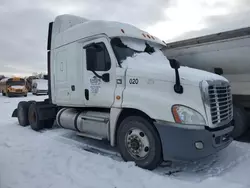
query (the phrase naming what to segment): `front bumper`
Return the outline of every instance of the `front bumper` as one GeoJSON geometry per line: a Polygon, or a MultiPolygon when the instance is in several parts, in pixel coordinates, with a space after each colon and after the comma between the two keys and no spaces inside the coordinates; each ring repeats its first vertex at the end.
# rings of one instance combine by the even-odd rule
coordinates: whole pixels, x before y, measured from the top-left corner
{"type": "Polygon", "coordinates": [[[19,93],[21,92],[8,92],[8,96],[14,96],[12,97],[19,96],[24,96],[28,94],[25,92],[19,93]]]}
{"type": "Polygon", "coordinates": [[[188,161],[197,160],[208,156],[213,154],[226,147],[232,142],[233,138],[231,137],[231,133],[233,129],[231,122],[227,125],[223,126],[223,128],[214,130],[210,129],[210,130],[200,126],[192,125],[184,125],[172,123],[166,123],[156,122],[155,125],[159,133],[161,139],[163,156],[164,160],[175,160],[188,161]],[[203,149],[197,149],[195,143],[202,142],[203,146],[203,149]]]}
{"type": "Polygon", "coordinates": [[[47,95],[48,94],[48,90],[36,90],[32,93],[37,94],[42,94],[47,95]]]}

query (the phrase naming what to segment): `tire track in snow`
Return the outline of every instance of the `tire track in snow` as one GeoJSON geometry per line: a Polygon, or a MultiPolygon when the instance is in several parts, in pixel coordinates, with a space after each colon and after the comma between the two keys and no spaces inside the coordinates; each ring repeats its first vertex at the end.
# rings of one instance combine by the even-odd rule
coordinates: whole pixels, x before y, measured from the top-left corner
{"type": "MultiPolygon", "coordinates": [[[[246,150],[246,147],[241,144],[243,143],[233,142],[229,147],[208,159],[192,163],[175,163],[170,167],[160,167],[153,172],[157,174],[163,176],[170,176],[177,179],[189,181],[193,181],[200,182],[208,178],[217,176],[221,176],[240,163],[244,160],[250,158],[250,149],[246,150]]],[[[45,136],[57,141],[71,146],[76,148],[76,150],[80,150],[89,151],[96,154],[105,156],[114,160],[122,162],[122,160],[118,153],[113,149],[104,144],[99,145],[96,143],[100,142],[91,139],[87,139],[77,136],[76,136],[75,132],[63,129],[58,128],[58,129],[45,130],[41,131],[40,135],[45,136]]],[[[70,177],[71,167],[71,161],[73,160],[71,155],[71,159],[67,159],[67,167],[69,170],[64,176],[70,177]]],[[[19,126],[20,129],[26,129],[28,134],[38,134],[32,131],[29,127],[24,128],[19,126]]],[[[11,147],[12,143],[7,141],[0,145],[3,147],[11,147]]],[[[4,125],[5,128],[14,126],[18,126],[17,123],[9,123],[4,125]]],[[[74,177],[80,181],[82,177],[75,173],[74,177]]],[[[80,172],[82,171],[78,169],[80,172]]]]}
{"type": "MultiPolygon", "coordinates": [[[[182,162],[178,163],[174,163],[169,167],[160,167],[154,170],[155,173],[164,176],[172,176],[178,179],[192,181],[200,182],[208,178],[213,177],[221,176],[228,171],[239,164],[241,161],[245,160],[250,157],[250,149],[246,151],[245,147],[241,147],[242,143],[234,142],[229,147],[222,151],[212,156],[200,161],[187,163],[182,162]],[[235,155],[233,156],[231,155],[226,155],[234,150],[235,155]]],[[[117,161],[123,161],[120,156],[117,152],[113,150],[111,151],[107,149],[103,143],[99,145],[90,142],[100,142],[91,139],[87,139],[77,136],[76,136],[75,132],[71,132],[66,131],[52,138],[59,141],[77,148],[83,150],[109,157],[110,158],[117,161]]]]}

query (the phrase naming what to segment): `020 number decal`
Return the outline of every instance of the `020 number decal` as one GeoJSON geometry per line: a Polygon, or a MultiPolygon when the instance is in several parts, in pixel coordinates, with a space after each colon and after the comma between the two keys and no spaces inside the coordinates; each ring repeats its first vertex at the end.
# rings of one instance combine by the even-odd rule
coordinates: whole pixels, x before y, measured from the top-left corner
{"type": "Polygon", "coordinates": [[[138,78],[132,78],[134,79],[129,79],[129,84],[138,84],[139,82],[138,78]]]}

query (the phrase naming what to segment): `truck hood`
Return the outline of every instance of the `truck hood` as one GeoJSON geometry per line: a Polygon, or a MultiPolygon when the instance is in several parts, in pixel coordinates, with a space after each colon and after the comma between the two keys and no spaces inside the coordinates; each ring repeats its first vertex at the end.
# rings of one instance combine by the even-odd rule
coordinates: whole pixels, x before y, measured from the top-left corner
{"type": "MultiPolygon", "coordinates": [[[[154,80],[159,80],[171,82],[175,83],[175,70],[171,68],[170,64],[167,58],[160,51],[158,52],[154,52],[154,53],[150,55],[146,53],[138,54],[136,56],[127,58],[123,63],[122,65],[126,67],[127,69],[127,75],[140,78],[141,77],[148,78],[154,80]]],[[[180,79],[182,84],[199,86],[199,83],[204,80],[219,80],[229,82],[223,77],[209,72],[196,69],[192,68],[186,67],[181,66],[179,70],[180,79]]]]}
{"type": "Polygon", "coordinates": [[[208,80],[212,81],[215,80],[219,80],[227,82],[229,81],[225,78],[219,75],[215,74],[205,71],[192,68],[186,67],[181,67],[179,70],[180,77],[183,83],[190,84],[200,85],[199,84],[200,82],[204,80],[208,81],[208,80]]]}

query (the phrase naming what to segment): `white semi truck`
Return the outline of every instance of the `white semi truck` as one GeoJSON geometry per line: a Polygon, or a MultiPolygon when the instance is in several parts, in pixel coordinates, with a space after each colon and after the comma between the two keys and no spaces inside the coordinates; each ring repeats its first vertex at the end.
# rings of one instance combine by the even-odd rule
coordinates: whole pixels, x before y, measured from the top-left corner
{"type": "Polygon", "coordinates": [[[124,161],[133,161],[140,167],[148,169],[154,169],[164,160],[196,160],[211,155],[228,146],[232,140],[231,133],[233,129],[232,120],[233,116],[231,91],[229,82],[223,77],[215,74],[187,67],[179,67],[179,63],[173,59],[167,59],[161,50],[166,45],[162,41],[146,32],[127,24],[107,21],[87,20],[83,18],[71,15],[61,15],[49,24],[48,37],[48,70],[49,98],[40,102],[20,102],[11,116],[17,117],[20,125],[25,126],[30,125],[32,129],[37,131],[42,129],[51,127],[55,119],[58,125],[64,128],[74,130],[81,136],[108,141],[112,147],[117,147],[124,161]]]}
{"type": "Polygon", "coordinates": [[[173,58],[179,61],[181,65],[199,69],[215,73],[226,77],[230,82],[232,89],[233,100],[234,116],[234,125],[235,127],[232,134],[234,138],[237,138],[244,134],[249,127],[250,98],[250,27],[249,27],[232,30],[198,37],[175,42],[168,43],[164,51],[165,55],[169,58],[173,58]]]}

